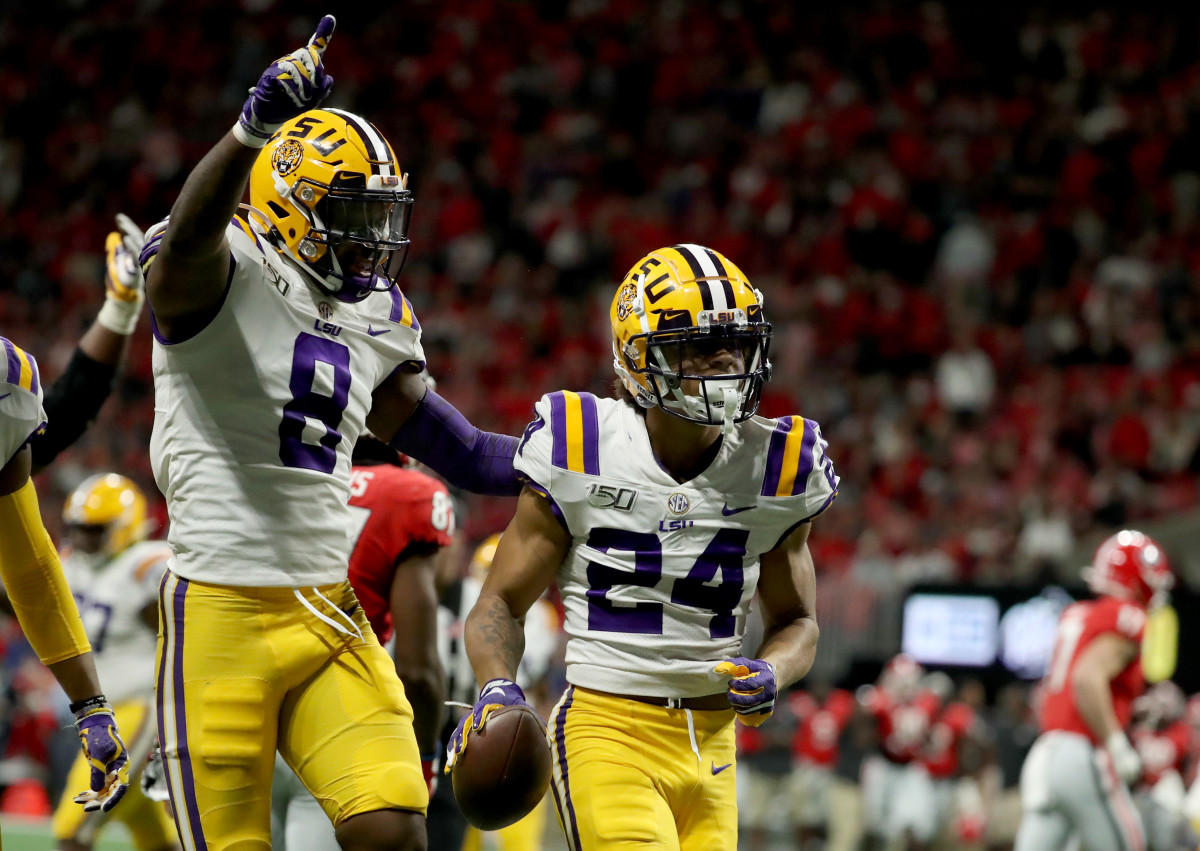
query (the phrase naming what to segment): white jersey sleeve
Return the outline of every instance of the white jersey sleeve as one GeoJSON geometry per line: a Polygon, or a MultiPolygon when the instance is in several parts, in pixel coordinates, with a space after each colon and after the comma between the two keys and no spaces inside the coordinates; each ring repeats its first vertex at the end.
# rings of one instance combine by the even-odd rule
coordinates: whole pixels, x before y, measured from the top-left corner
{"type": "Polygon", "coordinates": [[[527,484],[544,496],[548,496],[553,484],[554,467],[551,462],[554,438],[547,426],[551,416],[552,397],[561,394],[550,394],[542,397],[535,405],[533,420],[526,426],[514,459],[514,467],[524,478],[527,484]]]}
{"type": "Polygon", "coordinates": [[[43,394],[37,365],[34,357],[0,336],[0,354],[4,355],[0,362],[0,468],[4,467],[34,436],[44,430],[46,423],[46,415],[42,405],[43,394]]]}

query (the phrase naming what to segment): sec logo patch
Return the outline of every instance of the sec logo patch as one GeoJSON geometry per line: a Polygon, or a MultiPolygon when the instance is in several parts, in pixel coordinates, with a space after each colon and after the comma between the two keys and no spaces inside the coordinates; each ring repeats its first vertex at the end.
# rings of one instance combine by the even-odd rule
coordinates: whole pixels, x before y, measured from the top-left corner
{"type": "Polygon", "coordinates": [[[688,498],[684,493],[676,492],[671,495],[667,501],[667,507],[673,514],[680,515],[685,514],[690,508],[690,503],[688,498]]]}

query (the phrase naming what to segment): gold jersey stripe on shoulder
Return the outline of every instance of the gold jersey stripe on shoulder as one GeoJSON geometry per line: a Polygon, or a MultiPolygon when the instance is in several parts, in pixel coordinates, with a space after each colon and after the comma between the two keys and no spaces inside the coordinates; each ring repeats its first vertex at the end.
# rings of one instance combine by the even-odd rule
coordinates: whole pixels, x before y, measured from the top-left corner
{"type": "Polygon", "coordinates": [[[256,247],[261,252],[265,252],[257,234],[248,220],[236,215],[231,220],[231,224],[235,226],[247,236],[254,241],[256,247]]]}
{"type": "Polygon", "coordinates": [[[32,393],[38,393],[40,383],[37,365],[33,357],[7,339],[0,337],[4,352],[5,360],[4,366],[7,383],[17,386],[32,393]]]}
{"type": "Polygon", "coordinates": [[[393,303],[389,319],[403,326],[412,328],[416,331],[421,331],[420,326],[411,303],[398,288],[394,286],[388,291],[393,303]]]}
{"type": "Polygon", "coordinates": [[[813,469],[816,432],[813,424],[798,415],[779,418],[771,438],[761,494],[765,496],[785,497],[803,494],[806,490],[808,478],[813,469]]]}
{"type": "Polygon", "coordinates": [[[552,464],[562,469],[589,475],[599,475],[599,433],[596,397],[591,394],[562,391],[550,394],[550,423],[552,439],[552,464]]]}

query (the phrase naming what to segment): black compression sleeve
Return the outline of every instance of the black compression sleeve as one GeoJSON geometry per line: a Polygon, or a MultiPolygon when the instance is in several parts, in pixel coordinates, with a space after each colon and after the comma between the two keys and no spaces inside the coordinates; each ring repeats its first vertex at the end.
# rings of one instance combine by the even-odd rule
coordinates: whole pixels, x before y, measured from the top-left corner
{"type": "Polygon", "coordinates": [[[115,367],[95,361],[77,348],[67,368],[47,390],[43,403],[48,418],[45,432],[31,441],[32,459],[35,470],[44,468],[52,462],[60,452],[75,442],[95,418],[114,386],[116,373],[115,367]]]}

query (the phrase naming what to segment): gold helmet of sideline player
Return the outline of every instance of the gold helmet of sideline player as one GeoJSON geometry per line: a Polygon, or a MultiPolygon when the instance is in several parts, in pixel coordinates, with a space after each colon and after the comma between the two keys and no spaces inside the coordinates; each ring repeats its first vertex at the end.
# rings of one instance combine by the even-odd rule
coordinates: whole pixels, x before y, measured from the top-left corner
{"type": "Polygon", "coordinates": [[[737,266],[715,250],[692,244],[681,244],[652,251],[635,264],[617,290],[610,311],[613,336],[614,369],[626,389],[641,407],[658,407],[675,416],[706,425],[722,425],[724,431],[756,414],[764,384],[770,377],[769,346],[772,330],[763,313],[762,297],[737,266]],[[720,371],[686,371],[696,363],[724,365],[720,371]]]}
{"type": "Polygon", "coordinates": [[[63,518],[69,538],[75,551],[102,561],[110,559],[148,536],[152,523],[147,516],[147,500],[140,489],[130,478],[114,473],[100,473],[87,478],[77,486],[67,499],[63,511],[63,518]]]}
{"type": "Polygon", "coordinates": [[[502,533],[494,533],[486,538],[476,549],[473,554],[469,566],[470,575],[482,581],[494,560],[498,543],[502,533]]]}
{"type": "Polygon", "coordinates": [[[333,108],[308,111],[283,124],[262,150],[252,168],[249,185],[251,208],[264,219],[271,241],[328,290],[358,297],[374,290],[390,290],[400,273],[409,245],[408,228],[413,200],[389,142],[372,123],[357,115],[333,108]]]}

